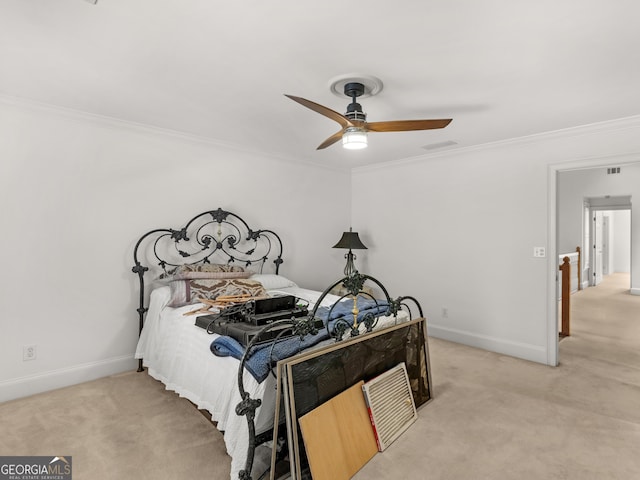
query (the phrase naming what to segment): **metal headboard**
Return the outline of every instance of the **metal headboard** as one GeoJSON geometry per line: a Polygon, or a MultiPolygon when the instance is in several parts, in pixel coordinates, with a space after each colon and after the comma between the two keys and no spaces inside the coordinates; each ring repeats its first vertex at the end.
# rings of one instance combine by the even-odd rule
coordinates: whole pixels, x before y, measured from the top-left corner
{"type": "MultiPolygon", "coordinates": [[[[167,273],[176,266],[212,263],[239,264],[262,274],[266,262],[272,259],[274,266],[274,273],[278,274],[282,261],[283,246],[280,238],[273,230],[251,228],[244,219],[234,213],[219,208],[198,214],[187,222],[185,226],[179,229],[167,228],[154,229],[142,235],[136,244],[133,252],[134,264],[132,271],[138,275],[139,283],[139,305],[137,309],[139,320],[139,333],[144,326],[144,316],[148,309],[146,305],[145,276],[149,270],[148,264],[154,264],[157,273],[167,273]]],[[[140,360],[138,371],[142,371],[142,360],[140,360]]]]}

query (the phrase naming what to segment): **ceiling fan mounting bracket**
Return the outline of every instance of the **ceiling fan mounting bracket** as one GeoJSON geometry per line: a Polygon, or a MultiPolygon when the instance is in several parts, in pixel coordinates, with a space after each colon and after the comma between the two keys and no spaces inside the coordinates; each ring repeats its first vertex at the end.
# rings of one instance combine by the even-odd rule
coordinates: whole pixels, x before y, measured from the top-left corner
{"type": "Polygon", "coordinates": [[[355,98],[362,96],[365,92],[365,88],[363,84],[358,82],[352,82],[344,84],[344,94],[349,97],[355,100],[355,98]]]}
{"type": "Polygon", "coordinates": [[[363,86],[363,90],[359,97],[364,98],[378,94],[383,88],[383,82],[378,78],[370,75],[360,74],[347,74],[335,77],[329,81],[329,87],[331,92],[339,98],[344,98],[346,86],[349,84],[357,83],[363,86]]]}
{"type": "Polygon", "coordinates": [[[366,122],[366,115],[363,111],[361,105],[355,100],[359,97],[363,95],[365,91],[365,87],[362,83],[356,82],[349,82],[344,85],[344,94],[352,99],[352,102],[347,106],[347,110],[345,114],[346,118],[353,122],[366,122]]]}

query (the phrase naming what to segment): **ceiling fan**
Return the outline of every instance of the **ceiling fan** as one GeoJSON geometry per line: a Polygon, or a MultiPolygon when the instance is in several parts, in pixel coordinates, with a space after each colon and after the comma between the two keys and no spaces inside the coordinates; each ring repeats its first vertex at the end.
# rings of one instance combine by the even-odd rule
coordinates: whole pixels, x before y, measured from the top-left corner
{"type": "Polygon", "coordinates": [[[342,139],[344,148],[351,149],[359,149],[367,147],[367,132],[390,132],[438,129],[446,127],[453,119],[415,120],[405,120],[374,122],[367,122],[365,114],[356,99],[365,93],[365,86],[359,82],[349,82],[344,85],[344,94],[353,100],[347,107],[347,112],[343,115],[329,108],[301,97],[285,94],[289,98],[306,107],[339,123],[342,129],[328,138],[317,147],[318,150],[326,148],[342,139]]]}

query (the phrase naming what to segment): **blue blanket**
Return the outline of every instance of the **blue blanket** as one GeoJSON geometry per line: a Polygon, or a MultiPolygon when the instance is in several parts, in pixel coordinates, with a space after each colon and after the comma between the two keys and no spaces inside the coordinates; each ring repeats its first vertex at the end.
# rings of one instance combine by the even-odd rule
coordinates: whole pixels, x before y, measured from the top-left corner
{"type": "MultiPolygon", "coordinates": [[[[271,369],[270,359],[277,361],[294,355],[305,349],[315,345],[329,337],[328,330],[324,328],[314,335],[308,335],[301,339],[297,336],[283,339],[274,344],[269,342],[254,347],[251,354],[245,363],[245,367],[259,383],[266,379],[271,369]]],[[[331,318],[328,318],[330,309],[326,307],[319,308],[316,313],[316,317],[322,319],[325,325],[329,322],[329,331],[341,317],[351,323],[353,319],[353,300],[345,299],[334,306],[331,312],[331,318]]],[[[221,336],[212,342],[210,349],[215,356],[231,356],[239,360],[244,356],[245,348],[236,340],[227,336],[221,336]]],[[[370,298],[358,297],[358,318],[359,322],[368,312],[377,315],[386,314],[388,310],[388,303],[381,301],[377,302],[370,298]]]]}

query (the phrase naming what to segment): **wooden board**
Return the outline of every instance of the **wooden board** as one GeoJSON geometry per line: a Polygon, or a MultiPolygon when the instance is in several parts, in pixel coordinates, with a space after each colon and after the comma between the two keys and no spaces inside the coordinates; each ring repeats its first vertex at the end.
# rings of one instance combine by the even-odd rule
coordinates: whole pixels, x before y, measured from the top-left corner
{"type": "Polygon", "coordinates": [[[299,422],[313,480],[348,480],[377,453],[378,449],[362,390],[363,380],[346,390],[300,418],[299,422]]]}

